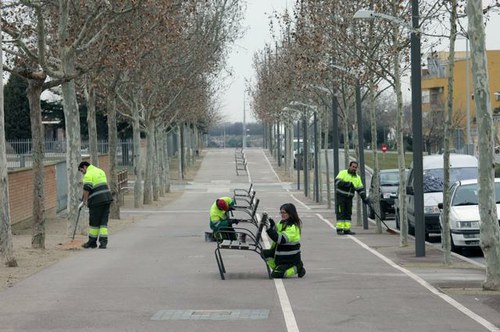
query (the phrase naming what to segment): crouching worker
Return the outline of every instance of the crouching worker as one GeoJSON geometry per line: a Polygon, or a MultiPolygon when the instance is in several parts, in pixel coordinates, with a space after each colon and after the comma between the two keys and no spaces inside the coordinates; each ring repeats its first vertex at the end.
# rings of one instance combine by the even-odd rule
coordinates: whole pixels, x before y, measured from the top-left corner
{"type": "Polygon", "coordinates": [[[263,256],[269,266],[272,270],[272,278],[285,278],[292,277],[296,275],[301,279],[306,273],[301,258],[300,242],[301,236],[301,221],[294,205],[290,203],[286,203],[280,207],[281,221],[276,225],[273,219],[268,219],[268,224],[266,224],[268,237],[273,241],[270,249],[263,250],[263,256]]]}
{"type": "Polygon", "coordinates": [[[219,241],[228,239],[229,240],[236,240],[236,235],[232,226],[233,222],[229,217],[228,213],[233,209],[234,204],[234,200],[230,197],[222,197],[217,199],[212,205],[210,209],[210,227],[214,232],[215,240],[219,241]],[[216,232],[220,232],[216,234],[216,232]]]}

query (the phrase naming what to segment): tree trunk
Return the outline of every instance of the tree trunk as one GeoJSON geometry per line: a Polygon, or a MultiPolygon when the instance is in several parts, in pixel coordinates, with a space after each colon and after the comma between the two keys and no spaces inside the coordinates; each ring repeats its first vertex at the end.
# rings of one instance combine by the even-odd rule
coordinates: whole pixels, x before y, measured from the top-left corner
{"type": "Polygon", "coordinates": [[[500,234],[498,222],[495,197],[494,168],[494,125],[492,115],[485,45],[485,34],[483,20],[482,1],[476,0],[469,0],[467,4],[468,27],[471,44],[471,54],[474,98],[476,113],[479,136],[479,189],[478,193],[480,218],[481,222],[480,231],[480,243],[484,254],[486,265],[486,278],[483,284],[483,290],[498,290],[500,286],[500,257],[499,238],[500,234]]]}
{"type": "MultiPolygon", "coordinates": [[[[332,201],[331,203],[332,197],[330,179],[330,170],[328,154],[328,139],[329,125],[328,127],[329,121],[324,120],[326,121],[323,121],[324,125],[324,143],[323,148],[325,152],[324,156],[325,158],[325,164],[326,182],[326,186],[327,198],[326,196],[327,204],[327,208],[330,209],[332,208],[332,201]]],[[[326,119],[327,114],[326,111],[324,115],[326,119]]],[[[333,135],[337,135],[339,133],[333,133],[333,131],[332,130],[333,135]]],[[[334,173],[333,177],[337,176],[334,173]]]]}
{"type": "Polygon", "coordinates": [[[118,139],[116,117],[117,112],[116,107],[116,102],[113,95],[108,98],[107,114],[108,132],[108,143],[109,165],[109,176],[108,181],[113,198],[113,201],[110,207],[110,218],[115,219],[120,219],[120,203],[122,199],[120,189],[118,185],[118,176],[116,159],[117,155],[117,143],[118,139]]]}
{"type": "Polygon", "coordinates": [[[44,206],[45,201],[44,192],[44,155],[43,146],[44,138],[42,121],[40,100],[43,89],[43,84],[47,76],[42,72],[37,72],[31,74],[28,80],[28,87],[27,92],[30,109],[30,117],[32,137],[32,158],[33,162],[32,166],[33,174],[33,201],[32,212],[33,216],[32,237],[32,248],[39,249],[45,249],[45,210],[44,206]]]}
{"type": "MultiPolygon", "coordinates": [[[[66,158],[67,168],[68,190],[68,215],[67,232],[68,236],[72,235],[76,225],[78,205],[81,200],[82,189],[80,184],[81,176],[77,167],[81,161],[81,149],[80,118],[76,95],[75,83],[73,79],[62,84],[63,106],[65,121],[66,145],[66,158]]],[[[75,74],[74,61],[74,55],[65,48],[61,48],[61,58],[64,73],[68,76],[75,74]]],[[[83,223],[78,223],[80,230],[83,223]]]]}
{"type": "Polygon", "coordinates": [[[443,178],[444,182],[443,187],[443,211],[441,216],[442,220],[442,230],[441,235],[443,251],[443,263],[449,265],[451,264],[451,239],[449,218],[450,212],[450,147],[451,129],[453,114],[453,91],[455,60],[455,45],[457,26],[456,27],[457,7],[457,0],[451,0],[450,29],[450,45],[448,59],[447,86],[448,90],[447,103],[447,110],[444,115],[444,135],[443,170],[444,174],[443,178]]]}
{"type": "MultiPolygon", "coordinates": [[[[380,218],[377,216],[382,216],[381,212],[380,203],[379,203],[381,195],[380,188],[380,180],[379,176],[380,170],[378,158],[377,130],[375,94],[375,85],[373,81],[374,80],[370,80],[370,89],[369,93],[370,99],[370,110],[369,114],[370,116],[371,130],[372,144],[371,142],[372,149],[372,153],[374,164],[372,179],[372,182],[375,181],[375,187],[370,189],[373,189],[373,193],[370,193],[371,197],[377,199],[374,201],[372,201],[372,206],[376,213],[376,225],[377,233],[380,234],[382,233],[382,226],[380,218]]],[[[363,183],[367,194],[369,190],[368,183],[363,183]]]]}
{"type": "MultiPolygon", "coordinates": [[[[177,126],[178,131],[177,144],[177,159],[179,166],[179,180],[184,180],[184,170],[182,161],[184,153],[184,126],[181,124],[177,126]]],[[[226,138],[225,139],[226,136],[224,132],[224,134],[224,141],[226,138]]],[[[224,147],[226,146],[225,142],[223,143],[224,147]]]]}
{"type": "Polygon", "coordinates": [[[160,161],[159,154],[159,143],[160,145],[158,134],[158,126],[155,125],[153,131],[154,129],[153,149],[154,151],[152,160],[153,166],[153,173],[152,171],[153,176],[152,181],[153,197],[153,201],[158,201],[160,196],[160,188],[159,177],[160,179],[159,171],[160,167],[159,165],[160,161]]]}
{"type": "Polygon", "coordinates": [[[143,199],[142,194],[143,190],[142,179],[142,165],[141,140],[140,135],[141,131],[140,126],[140,118],[138,104],[134,101],[133,112],[133,159],[135,180],[134,187],[134,208],[142,208],[143,205],[142,200],[143,199]]]}
{"type": "MultiPolygon", "coordinates": [[[[408,246],[408,227],[406,201],[406,166],[405,157],[404,134],[404,109],[401,85],[401,69],[400,52],[396,52],[393,57],[394,83],[394,88],[396,96],[397,107],[396,122],[396,137],[395,137],[398,156],[399,182],[398,193],[398,203],[400,226],[400,246],[404,247],[408,246]]],[[[395,45],[399,34],[399,28],[394,24],[393,37],[393,41],[395,45]]]]}
{"type": "Polygon", "coordinates": [[[164,134],[164,152],[165,158],[164,162],[165,166],[165,190],[167,193],[170,192],[170,184],[171,186],[170,177],[170,158],[168,148],[168,137],[170,133],[165,131],[164,134]]]}
{"type": "Polygon", "coordinates": [[[153,200],[152,185],[153,181],[154,153],[154,131],[155,127],[153,119],[147,119],[146,124],[146,155],[145,162],[146,160],[145,171],[144,183],[143,202],[145,204],[152,204],[153,200]]]}
{"type": "Polygon", "coordinates": [[[166,132],[163,125],[158,128],[157,138],[158,150],[157,148],[158,158],[158,163],[159,193],[160,197],[165,197],[166,191],[166,166],[167,168],[166,160],[167,160],[165,155],[166,151],[166,132]]]}
{"type": "MultiPolygon", "coordinates": [[[[0,252],[6,266],[11,267],[17,267],[17,262],[13,252],[10,211],[9,200],[7,162],[6,152],[5,131],[4,104],[4,96],[3,79],[0,83],[0,252]]],[[[0,48],[0,63],[3,63],[3,52],[0,48]]],[[[0,69],[0,77],[3,77],[3,65],[0,69]]],[[[0,40],[3,40],[0,26],[0,40]]],[[[3,11],[0,7],[0,13],[3,11]]]]}
{"type": "Polygon", "coordinates": [[[88,134],[89,152],[91,159],[91,164],[95,166],[99,165],[97,136],[96,113],[96,99],[95,86],[91,79],[87,79],[86,84],[85,91],[85,95],[87,103],[87,114],[88,134]]]}

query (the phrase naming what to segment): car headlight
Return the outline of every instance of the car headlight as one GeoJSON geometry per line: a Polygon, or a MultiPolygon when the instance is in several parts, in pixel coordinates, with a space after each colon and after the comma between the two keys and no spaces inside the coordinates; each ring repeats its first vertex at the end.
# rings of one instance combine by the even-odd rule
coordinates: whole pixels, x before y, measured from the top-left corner
{"type": "Polygon", "coordinates": [[[382,196],[384,199],[388,199],[391,198],[391,193],[383,193],[382,196]]]}
{"type": "Polygon", "coordinates": [[[435,214],[440,213],[440,211],[438,207],[436,206],[424,206],[424,213],[427,214],[435,214]]]}
{"type": "Polygon", "coordinates": [[[459,228],[479,228],[479,221],[460,221],[457,223],[459,228]]]}

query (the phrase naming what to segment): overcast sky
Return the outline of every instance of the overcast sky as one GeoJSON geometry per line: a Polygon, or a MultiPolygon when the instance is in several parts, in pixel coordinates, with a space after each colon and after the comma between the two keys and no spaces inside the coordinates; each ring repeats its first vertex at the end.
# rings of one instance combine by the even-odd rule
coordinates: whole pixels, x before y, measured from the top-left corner
{"type": "MultiPolygon", "coordinates": [[[[244,87],[244,79],[252,79],[255,83],[254,75],[254,71],[252,67],[252,58],[255,52],[264,48],[265,44],[272,41],[269,25],[269,18],[275,9],[282,14],[287,7],[290,11],[293,8],[294,0],[247,0],[247,8],[245,18],[242,24],[246,30],[245,36],[241,39],[237,41],[229,58],[229,65],[232,69],[234,74],[227,83],[229,86],[226,92],[222,95],[221,100],[222,112],[226,121],[231,122],[243,122],[244,87]]],[[[500,50],[500,15],[497,13],[491,15],[490,20],[487,25],[486,31],[487,41],[486,46],[488,50],[500,50]]],[[[250,109],[248,97],[246,97],[246,122],[256,122],[250,109]]],[[[465,42],[457,40],[456,51],[465,51],[465,42]]],[[[403,86],[403,90],[408,90],[410,82],[406,82],[408,86],[403,86]]],[[[483,1],[487,3],[494,0],[483,1]]]]}
{"type": "MultiPolygon", "coordinates": [[[[265,44],[272,41],[269,26],[269,17],[274,11],[283,12],[288,7],[290,10],[293,6],[294,0],[247,0],[247,9],[243,26],[247,30],[244,37],[236,42],[229,59],[229,64],[233,69],[234,75],[231,79],[229,88],[222,97],[222,112],[225,117],[225,121],[232,122],[243,122],[244,79],[252,79],[254,76],[254,71],[252,67],[252,58],[255,52],[264,48],[265,44]]],[[[255,122],[248,105],[248,96],[246,99],[246,122],[255,122]]]]}

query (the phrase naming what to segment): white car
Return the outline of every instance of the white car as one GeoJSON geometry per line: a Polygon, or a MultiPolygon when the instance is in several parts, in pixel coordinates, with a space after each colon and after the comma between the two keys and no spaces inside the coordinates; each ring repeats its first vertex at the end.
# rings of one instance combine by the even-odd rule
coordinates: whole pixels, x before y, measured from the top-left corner
{"type": "MultiPolygon", "coordinates": [[[[477,248],[480,244],[480,219],[478,203],[478,184],[477,179],[457,181],[451,188],[451,196],[450,217],[449,217],[451,237],[451,251],[458,251],[464,248],[477,248]]],[[[495,182],[497,202],[497,211],[500,211],[500,177],[495,182]]],[[[443,204],[439,203],[439,208],[443,209],[443,204]]],[[[442,219],[440,214],[440,223],[442,228],[442,219]]]]}

